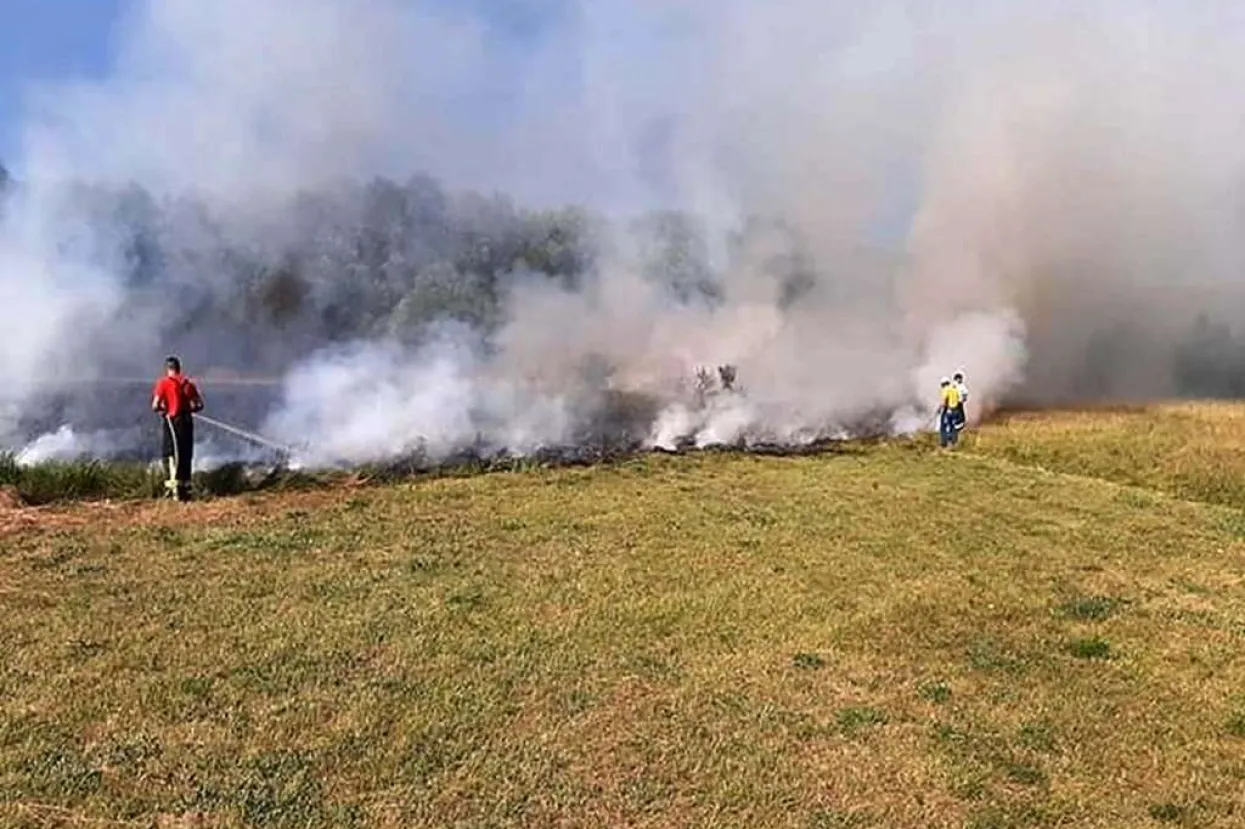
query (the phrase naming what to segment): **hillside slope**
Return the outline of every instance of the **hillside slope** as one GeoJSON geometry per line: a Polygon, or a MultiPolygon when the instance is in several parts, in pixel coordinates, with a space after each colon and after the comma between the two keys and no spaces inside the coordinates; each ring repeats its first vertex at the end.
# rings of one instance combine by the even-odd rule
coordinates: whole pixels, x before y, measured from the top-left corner
{"type": "Polygon", "coordinates": [[[432,480],[397,486],[230,499],[192,505],[79,506],[46,510],[0,540],[0,823],[22,826],[80,825],[107,820],[143,825],[274,826],[1028,827],[1239,826],[1245,806],[1245,526],[1232,474],[1245,427],[1226,407],[1026,417],[989,427],[954,454],[902,443],[813,458],[654,457],[616,467],[432,480]],[[1216,426],[1177,432],[1200,417],[1216,426]]]}

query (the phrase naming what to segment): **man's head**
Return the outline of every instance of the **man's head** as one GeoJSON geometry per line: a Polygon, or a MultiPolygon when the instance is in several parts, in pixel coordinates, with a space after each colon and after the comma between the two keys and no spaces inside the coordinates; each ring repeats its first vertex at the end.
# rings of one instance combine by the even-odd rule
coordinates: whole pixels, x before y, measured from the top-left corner
{"type": "Polygon", "coordinates": [[[940,387],[945,387],[949,385],[951,381],[948,378],[944,377],[940,379],[940,387]]]}
{"type": "Polygon", "coordinates": [[[964,375],[961,371],[954,374],[954,381],[961,384],[964,380],[964,375]]]}
{"type": "Polygon", "coordinates": [[[175,356],[170,356],[166,358],[165,363],[166,374],[171,376],[176,375],[181,373],[181,364],[179,359],[175,356]]]}

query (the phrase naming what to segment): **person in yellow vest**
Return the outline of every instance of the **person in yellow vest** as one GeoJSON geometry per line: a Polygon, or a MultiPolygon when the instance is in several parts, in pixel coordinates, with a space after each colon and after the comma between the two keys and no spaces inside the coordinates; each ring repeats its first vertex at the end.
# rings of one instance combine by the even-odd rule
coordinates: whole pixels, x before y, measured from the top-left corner
{"type": "Polygon", "coordinates": [[[940,381],[941,395],[938,410],[940,446],[945,447],[955,444],[958,440],[957,415],[960,405],[960,397],[958,388],[953,384],[949,378],[943,377],[940,381]]]}

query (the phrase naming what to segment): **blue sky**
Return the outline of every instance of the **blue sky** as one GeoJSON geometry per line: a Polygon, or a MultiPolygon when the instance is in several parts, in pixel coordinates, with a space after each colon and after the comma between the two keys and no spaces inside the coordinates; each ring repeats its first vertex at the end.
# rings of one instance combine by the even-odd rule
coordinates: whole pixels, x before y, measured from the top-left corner
{"type": "Polygon", "coordinates": [[[4,41],[0,51],[0,161],[14,159],[19,138],[23,93],[28,84],[48,80],[76,77],[96,77],[106,73],[109,64],[112,28],[128,0],[1,0],[0,5],[0,28],[4,41]]]}

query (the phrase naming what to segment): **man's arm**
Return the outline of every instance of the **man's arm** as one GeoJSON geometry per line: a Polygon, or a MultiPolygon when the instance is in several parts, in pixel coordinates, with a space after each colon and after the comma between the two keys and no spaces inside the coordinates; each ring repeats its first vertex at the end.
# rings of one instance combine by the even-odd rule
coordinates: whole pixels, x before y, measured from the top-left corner
{"type": "Polygon", "coordinates": [[[197,385],[191,383],[189,388],[190,394],[188,395],[190,399],[190,410],[196,413],[202,411],[205,405],[202,395],[197,385]]]}
{"type": "Polygon", "coordinates": [[[159,413],[165,411],[165,408],[163,390],[160,384],[157,384],[154,389],[151,404],[152,411],[159,413]]]}

